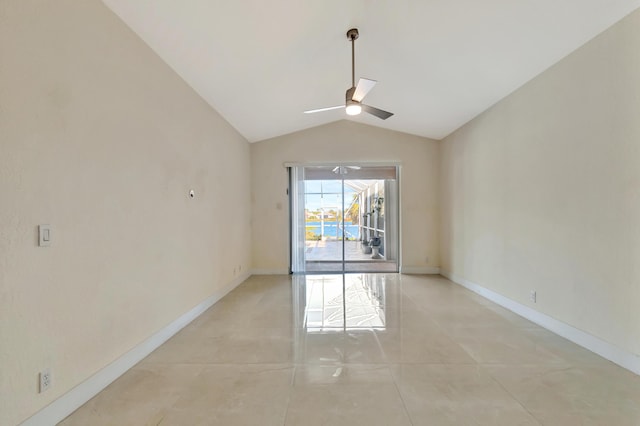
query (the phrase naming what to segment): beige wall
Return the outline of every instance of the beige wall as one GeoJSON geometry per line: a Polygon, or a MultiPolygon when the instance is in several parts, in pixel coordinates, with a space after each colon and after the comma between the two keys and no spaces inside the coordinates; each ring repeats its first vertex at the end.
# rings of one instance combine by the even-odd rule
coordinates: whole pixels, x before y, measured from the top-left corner
{"type": "Polygon", "coordinates": [[[462,278],[483,286],[589,333],[632,353],[640,352],[640,12],[635,12],[447,138],[442,145],[442,268],[462,278]],[[538,304],[529,302],[530,290],[537,290],[538,304]]]}
{"type": "Polygon", "coordinates": [[[416,268],[439,267],[438,230],[438,205],[439,147],[437,141],[344,120],[257,143],[251,145],[253,232],[252,248],[254,269],[285,272],[288,268],[289,220],[287,188],[288,177],[284,162],[373,162],[396,161],[402,164],[401,194],[402,246],[402,266],[416,268]]]}
{"type": "Polygon", "coordinates": [[[249,144],[183,82],[159,58],[98,0],[19,1],[0,2],[0,425],[13,425],[23,420],[234,280],[234,268],[250,269],[249,144]],[[53,226],[53,242],[50,248],[38,248],[36,226],[46,222],[53,226]],[[38,395],[38,371],[50,366],[54,379],[52,389],[38,395]],[[196,199],[189,199],[188,190],[195,189],[196,199]]]}

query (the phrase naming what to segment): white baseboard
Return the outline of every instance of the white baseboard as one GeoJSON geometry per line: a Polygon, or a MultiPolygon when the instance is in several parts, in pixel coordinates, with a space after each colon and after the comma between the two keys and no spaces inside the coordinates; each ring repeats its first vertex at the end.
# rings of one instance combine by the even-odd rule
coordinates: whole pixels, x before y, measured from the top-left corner
{"type": "Polygon", "coordinates": [[[624,350],[601,339],[529,307],[521,304],[497,293],[454,274],[443,270],[441,274],[455,283],[460,285],[533,322],[571,341],[636,374],[640,375],[640,356],[624,350]]]}
{"type": "Polygon", "coordinates": [[[238,277],[222,289],[218,291],[156,333],[66,393],[22,423],[21,426],[52,426],[61,421],[114,381],[204,312],[228,293],[248,278],[248,273],[238,277]]]}
{"type": "Polygon", "coordinates": [[[251,271],[252,275],[289,275],[289,270],[287,269],[278,269],[260,268],[256,268],[251,271]]]}
{"type": "Polygon", "coordinates": [[[403,274],[440,274],[440,268],[436,267],[422,266],[400,266],[400,273],[403,274]]]}

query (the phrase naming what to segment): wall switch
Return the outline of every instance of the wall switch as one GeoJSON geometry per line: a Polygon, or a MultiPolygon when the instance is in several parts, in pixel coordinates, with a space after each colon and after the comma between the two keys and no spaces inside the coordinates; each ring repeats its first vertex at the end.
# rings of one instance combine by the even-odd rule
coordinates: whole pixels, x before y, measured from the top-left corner
{"type": "Polygon", "coordinates": [[[42,393],[49,389],[49,388],[52,384],[52,377],[50,369],[46,368],[48,369],[46,369],[39,373],[39,381],[40,385],[39,388],[39,392],[42,393]]]}
{"type": "Polygon", "coordinates": [[[538,302],[537,301],[537,295],[536,291],[531,291],[530,294],[530,301],[534,303],[538,302]]]}
{"type": "Polygon", "coordinates": [[[44,225],[39,225],[38,230],[39,228],[39,246],[43,247],[50,246],[51,244],[51,226],[47,224],[42,224],[44,225]]]}

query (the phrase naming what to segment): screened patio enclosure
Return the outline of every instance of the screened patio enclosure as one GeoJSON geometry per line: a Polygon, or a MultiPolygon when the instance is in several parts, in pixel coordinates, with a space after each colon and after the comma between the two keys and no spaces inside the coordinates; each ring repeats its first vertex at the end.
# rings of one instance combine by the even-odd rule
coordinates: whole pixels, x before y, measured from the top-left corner
{"type": "Polygon", "coordinates": [[[349,272],[398,272],[398,176],[397,166],[300,166],[290,168],[291,219],[291,271],[304,273],[349,272]]]}

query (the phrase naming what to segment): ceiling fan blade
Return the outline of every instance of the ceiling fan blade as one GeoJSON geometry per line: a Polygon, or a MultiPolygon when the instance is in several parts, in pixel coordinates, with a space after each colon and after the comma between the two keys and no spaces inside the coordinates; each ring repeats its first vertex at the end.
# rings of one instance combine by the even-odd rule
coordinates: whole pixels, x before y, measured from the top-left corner
{"type": "Polygon", "coordinates": [[[371,89],[376,85],[377,81],[364,78],[360,78],[357,85],[354,93],[352,99],[358,102],[361,102],[371,89]]]}
{"type": "Polygon", "coordinates": [[[362,110],[375,116],[381,119],[385,120],[392,116],[394,114],[374,107],[362,104],[361,103],[362,110]]]}
{"type": "Polygon", "coordinates": [[[311,110],[304,111],[305,114],[320,112],[337,109],[341,108],[345,108],[345,105],[339,105],[341,106],[337,106],[322,108],[311,110]]]}

